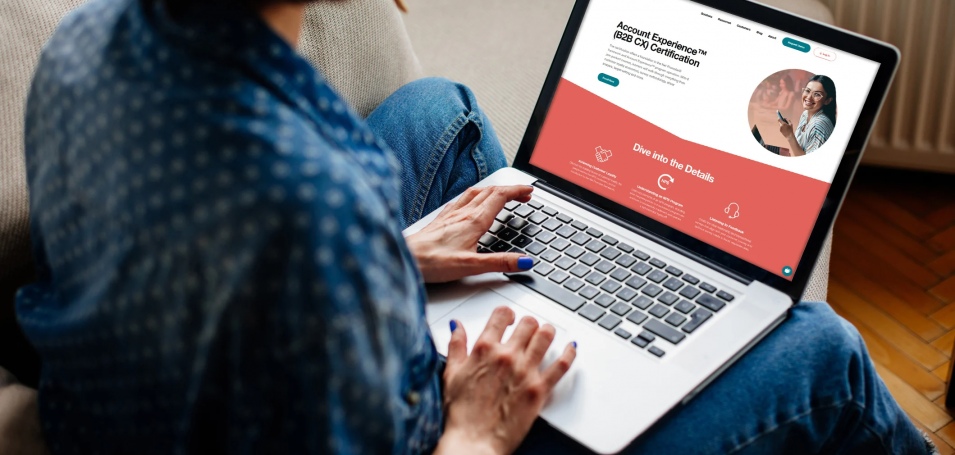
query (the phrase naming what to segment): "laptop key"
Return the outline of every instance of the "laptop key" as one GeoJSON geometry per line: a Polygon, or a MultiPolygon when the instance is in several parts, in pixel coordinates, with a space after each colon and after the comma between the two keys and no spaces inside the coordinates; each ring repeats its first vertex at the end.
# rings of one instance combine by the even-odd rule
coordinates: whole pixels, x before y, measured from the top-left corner
{"type": "Polygon", "coordinates": [[[607,235],[604,235],[601,239],[601,240],[609,245],[613,246],[620,242],[616,239],[607,235]]]}
{"type": "Polygon", "coordinates": [[[588,229],[587,228],[586,233],[596,238],[600,238],[604,234],[602,232],[592,227],[588,229]]]}
{"type": "Polygon", "coordinates": [[[588,243],[591,239],[589,236],[582,232],[579,232],[570,238],[571,241],[579,245],[584,245],[588,243]]]}
{"type": "Polygon", "coordinates": [[[594,302],[604,308],[609,307],[617,301],[611,296],[606,294],[602,294],[595,299],[594,298],[594,302]]]}
{"type": "Polygon", "coordinates": [[[592,253],[587,253],[582,256],[578,260],[589,267],[593,266],[601,259],[592,253]]]}
{"type": "Polygon", "coordinates": [[[509,228],[505,228],[496,235],[503,240],[508,241],[512,240],[520,235],[517,231],[509,228]]]}
{"type": "Polygon", "coordinates": [[[595,286],[598,286],[606,280],[605,276],[599,272],[593,271],[586,277],[585,281],[595,286]]]}
{"type": "Polygon", "coordinates": [[[711,311],[716,312],[723,308],[726,304],[720,300],[719,300],[708,294],[703,294],[697,298],[696,302],[711,311]]]}
{"type": "Polygon", "coordinates": [[[574,221],[573,218],[567,215],[562,213],[557,213],[556,218],[560,221],[564,223],[569,223],[573,221],[574,221]]]}
{"type": "Polygon", "coordinates": [[[552,218],[542,223],[541,226],[546,229],[550,231],[555,231],[564,225],[557,220],[552,218]]]}
{"type": "Polygon", "coordinates": [[[717,288],[714,286],[704,282],[704,283],[700,284],[699,286],[702,290],[707,292],[712,293],[716,292],[717,288]]]}
{"type": "Polygon", "coordinates": [[[582,231],[584,231],[588,229],[588,225],[585,224],[579,221],[572,221],[571,224],[575,229],[582,231]]]}
{"type": "Polygon", "coordinates": [[[650,319],[643,326],[646,330],[675,345],[682,341],[686,335],[670,327],[658,320],[654,319],[650,319]]]}
{"type": "Polygon", "coordinates": [[[584,286],[584,283],[580,280],[576,278],[571,278],[562,285],[567,289],[576,292],[582,287],[584,286]]]}
{"type": "Polygon", "coordinates": [[[539,209],[539,210],[549,216],[554,216],[558,214],[558,211],[548,206],[544,206],[540,208],[539,209]]]}
{"type": "Polygon", "coordinates": [[[601,293],[595,288],[590,286],[586,286],[581,290],[579,292],[580,295],[589,300],[595,297],[601,293]]]}
{"type": "Polygon", "coordinates": [[[542,231],[542,228],[534,224],[528,224],[523,230],[522,228],[522,233],[523,233],[528,236],[533,237],[535,236],[542,231]]]}
{"type": "Polygon", "coordinates": [[[728,302],[731,302],[735,297],[732,295],[724,291],[721,291],[717,292],[716,296],[728,302]]]}
{"type": "Polygon", "coordinates": [[[636,276],[634,276],[627,280],[625,284],[635,289],[639,289],[644,286],[648,282],[643,278],[636,276]]]}
{"type": "Polygon", "coordinates": [[[526,252],[522,249],[517,247],[513,247],[506,251],[510,253],[515,253],[523,255],[526,255],[526,252]]]}
{"type": "Polygon", "coordinates": [[[639,311],[633,311],[626,319],[631,322],[637,325],[641,324],[648,319],[647,315],[639,311]]]}
{"type": "Polygon", "coordinates": [[[675,327],[678,327],[686,321],[686,317],[674,312],[668,316],[664,321],[675,327]]]}
{"type": "Polygon", "coordinates": [[[680,291],[679,294],[684,297],[688,299],[693,299],[700,294],[700,291],[694,287],[690,286],[687,286],[680,291]]]}
{"type": "Polygon", "coordinates": [[[652,269],[649,265],[643,262],[640,262],[629,269],[638,275],[644,275],[652,269]]]}
{"type": "Polygon", "coordinates": [[[586,248],[591,251],[595,253],[599,253],[607,247],[607,245],[601,242],[592,241],[587,244],[586,248]]]}
{"type": "Polygon", "coordinates": [[[578,246],[574,245],[565,251],[565,255],[575,259],[579,258],[585,251],[584,249],[578,246]]]}
{"type": "Polygon", "coordinates": [[[655,270],[647,275],[647,279],[656,283],[660,283],[669,276],[667,274],[659,270],[655,270]]]}
{"type": "Polygon", "coordinates": [[[584,308],[580,310],[578,314],[590,321],[594,322],[601,318],[605,314],[604,310],[592,304],[587,304],[584,308]]]}
{"type": "Polygon", "coordinates": [[[621,266],[621,267],[628,268],[637,261],[632,256],[626,255],[622,255],[616,259],[615,263],[621,266]]]}
{"type": "Polygon", "coordinates": [[[537,234],[535,238],[539,243],[548,244],[556,238],[556,235],[548,231],[544,231],[537,234]]]}
{"type": "Polygon", "coordinates": [[[631,311],[632,308],[628,305],[622,302],[618,302],[610,308],[610,311],[619,316],[624,316],[631,311]]]}
{"type": "Polygon", "coordinates": [[[534,199],[533,199],[528,202],[526,204],[534,209],[541,209],[543,206],[543,204],[534,199]]]}
{"type": "Polygon", "coordinates": [[[653,300],[645,296],[641,296],[634,301],[630,303],[636,307],[640,309],[645,310],[653,304],[653,300]]]}
{"type": "Polygon", "coordinates": [[[488,248],[493,252],[497,252],[498,253],[507,251],[511,248],[510,244],[503,240],[499,240],[488,248]]]}
{"type": "Polygon", "coordinates": [[[527,220],[536,225],[538,225],[549,219],[545,214],[538,212],[531,214],[527,219],[527,220]]]}
{"type": "Polygon", "coordinates": [[[682,300],[673,307],[678,311],[684,314],[686,314],[696,308],[693,304],[686,300],[682,300]]]}
{"type": "Polygon", "coordinates": [[[577,263],[570,258],[565,256],[559,259],[555,264],[558,267],[563,270],[566,270],[577,263]]]}
{"type": "Polygon", "coordinates": [[[503,229],[504,229],[504,225],[503,224],[496,221],[494,221],[488,231],[489,232],[493,234],[497,234],[499,232],[503,229]]]}
{"type": "Polygon", "coordinates": [[[605,249],[601,252],[601,256],[609,260],[613,260],[620,256],[623,253],[615,248],[611,247],[605,249]]]}
{"type": "Polygon", "coordinates": [[[687,333],[691,333],[694,331],[714,314],[704,309],[700,308],[690,315],[690,319],[688,323],[683,326],[681,330],[687,333]]]}
{"type": "Polygon", "coordinates": [[[535,211],[532,207],[525,205],[523,205],[515,209],[513,213],[523,218],[525,218],[530,215],[535,211]]]}
{"type": "Polygon", "coordinates": [[[621,320],[620,318],[612,315],[607,315],[609,316],[603,318],[598,324],[601,327],[607,330],[612,330],[620,324],[621,320]]]}
{"type": "Polygon", "coordinates": [[[590,271],[589,267],[582,264],[577,264],[570,269],[570,273],[576,277],[581,278],[585,276],[592,271],[590,271]]]}
{"type": "Polygon", "coordinates": [[[658,357],[663,357],[665,354],[665,352],[656,346],[651,346],[648,350],[650,353],[658,357]]]}
{"type": "Polygon", "coordinates": [[[656,338],[657,337],[648,331],[645,330],[638,334],[638,337],[642,338],[649,342],[653,342],[656,338]]]}
{"type": "Polygon", "coordinates": [[[600,261],[594,268],[603,274],[607,274],[614,270],[615,266],[611,263],[607,261],[600,261]]]}
{"type": "Polygon", "coordinates": [[[646,253],[642,251],[639,250],[631,254],[644,262],[650,258],[649,254],[646,253]]]}
{"type": "Polygon", "coordinates": [[[641,348],[645,348],[649,343],[649,341],[645,340],[645,339],[638,336],[631,339],[631,343],[641,348]]]}
{"type": "Polygon", "coordinates": [[[535,242],[525,247],[526,251],[533,255],[537,256],[547,249],[545,246],[537,242],[535,242]]]}
{"type": "Polygon", "coordinates": [[[494,252],[489,249],[481,246],[480,246],[477,249],[477,253],[491,253],[494,252]]]}
{"type": "Polygon", "coordinates": [[[543,276],[546,276],[554,270],[554,268],[552,265],[542,262],[532,269],[537,273],[543,276]]]}
{"type": "Polygon", "coordinates": [[[665,270],[669,273],[677,277],[681,276],[683,274],[682,270],[672,266],[668,266],[665,270]]]}
{"type": "Polygon", "coordinates": [[[658,318],[661,318],[667,315],[671,311],[663,305],[656,304],[648,311],[650,314],[658,318]]]}
{"type": "Polygon", "coordinates": [[[504,205],[504,209],[509,210],[507,211],[512,211],[515,209],[519,206],[520,206],[520,202],[516,201],[509,201],[504,205]]]}
{"type": "Polygon", "coordinates": [[[668,306],[672,305],[680,299],[676,295],[669,292],[666,292],[658,298],[658,300],[668,306]]]}
{"type": "Polygon", "coordinates": [[[637,294],[636,291],[628,287],[624,287],[623,289],[616,293],[616,297],[624,301],[628,302],[634,298],[637,294]]]}
{"type": "Polygon", "coordinates": [[[548,279],[558,284],[561,284],[569,278],[569,274],[558,270],[554,272],[550,275],[548,279]]]}
{"type": "Polygon", "coordinates": [[[641,292],[649,296],[650,297],[655,297],[660,294],[663,290],[659,287],[655,285],[651,284],[641,290],[641,292]]]}
{"type": "Polygon", "coordinates": [[[519,248],[523,248],[532,243],[534,241],[532,239],[524,235],[521,235],[511,241],[511,244],[519,248]]]}
{"type": "Polygon", "coordinates": [[[505,224],[510,227],[516,230],[522,229],[528,225],[528,221],[522,218],[514,217],[505,224]]]}
{"type": "Polygon", "coordinates": [[[691,284],[696,285],[700,280],[694,276],[688,274],[683,276],[683,280],[691,284]]]}
{"type": "Polygon", "coordinates": [[[501,223],[506,223],[513,218],[515,218],[513,214],[505,210],[502,210],[494,219],[501,223]]]}
{"type": "Polygon", "coordinates": [[[491,245],[497,240],[493,235],[486,233],[478,240],[479,244],[486,247],[491,245]]]}
{"type": "Polygon", "coordinates": [[[626,253],[631,253],[634,249],[634,247],[633,247],[628,244],[624,243],[620,243],[617,247],[617,248],[626,253]]]}
{"type": "Polygon", "coordinates": [[[632,335],[627,331],[622,328],[618,328],[614,333],[616,335],[620,337],[625,340],[629,339],[632,335]]]}
{"type": "Polygon", "coordinates": [[[557,234],[564,238],[568,238],[576,234],[578,232],[573,228],[569,226],[565,225],[564,225],[556,231],[557,234]]]}
{"type": "Polygon", "coordinates": [[[619,268],[610,273],[610,277],[618,281],[624,281],[630,277],[630,273],[625,269],[619,268]]]}
{"type": "Polygon", "coordinates": [[[614,293],[623,286],[614,280],[608,280],[602,284],[600,288],[605,291],[609,293],[614,293]]]}
{"type": "Polygon", "coordinates": [[[548,262],[552,262],[560,257],[560,253],[552,249],[548,248],[538,257],[543,260],[548,262]]]}
{"type": "Polygon", "coordinates": [[[649,262],[653,266],[658,268],[662,268],[666,267],[666,263],[656,258],[652,258],[649,262]]]}
{"type": "Polygon", "coordinates": [[[676,291],[683,286],[683,282],[677,278],[672,277],[664,282],[663,286],[668,289],[672,291],[676,291]]]}
{"type": "MultiPolygon", "coordinates": [[[[558,285],[551,284],[545,278],[536,278],[531,275],[523,274],[509,275],[512,281],[523,285],[554,301],[572,311],[576,311],[586,303],[583,298],[572,293],[566,291],[558,285]]],[[[553,282],[555,275],[560,274],[564,275],[565,280],[567,275],[559,271],[554,271],[549,278],[553,282]]]]}
{"type": "Polygon", "coordinates": [[[550,247],[558,251],[562,251],[566,249],[570,244],[570,242],[563,238],[559,238],[551,242],[550,247]]]}

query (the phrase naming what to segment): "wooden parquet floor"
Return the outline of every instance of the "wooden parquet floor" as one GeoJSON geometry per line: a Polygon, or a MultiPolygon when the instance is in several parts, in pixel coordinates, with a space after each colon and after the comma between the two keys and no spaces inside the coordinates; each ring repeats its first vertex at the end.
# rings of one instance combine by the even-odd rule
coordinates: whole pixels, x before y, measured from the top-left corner
{"type": "Polygon", "coordinates": [[[860,168],[835,225],[834,232],[828,300],[835,310],[859,329],[881,376],[895,398],[916,424],[932,434],[943,455],[955,454],[955,411],[944,407],[946,387],[955,337],[955,176],[875,168],[860,168]]]}

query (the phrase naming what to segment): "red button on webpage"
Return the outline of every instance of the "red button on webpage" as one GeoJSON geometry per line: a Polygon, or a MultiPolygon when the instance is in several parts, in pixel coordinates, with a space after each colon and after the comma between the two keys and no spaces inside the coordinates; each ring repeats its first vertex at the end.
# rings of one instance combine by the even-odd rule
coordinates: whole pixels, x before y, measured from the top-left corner
{"type": "Polygon", "coordinates": [[[823,48],[814,48],[814,56],[830,61],[834,61],[836,58],[836,53],[831,50],[823,48]]]}

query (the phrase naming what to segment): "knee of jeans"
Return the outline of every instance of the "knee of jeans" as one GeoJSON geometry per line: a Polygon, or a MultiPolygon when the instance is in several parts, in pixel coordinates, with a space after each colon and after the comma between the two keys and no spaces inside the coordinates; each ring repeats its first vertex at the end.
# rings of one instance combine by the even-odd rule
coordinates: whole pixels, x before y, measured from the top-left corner
{"type": "Polygon", "coordinates": [[[800,302],[793,310],[793,329],[800,335],[796,338],[802,344],[801,349],[806,353],[815,353],[817,364],[840,365],[853,364],[852,360],[859,360],[867,357],[866,347],[858,330],[849,322],[840,316],[827,304],[823,302],[800,302]]]}
{"type": "Polygon", "coordinates": [[[413,81],[400,88],[398,93],[406,92],[417,100],[426,102],[434,106],[452,106],[457,109],[463,114],[467,115],[476,108],[476,101],[473,92],[466,85],[441,77],[428,77],[413,81]]]}

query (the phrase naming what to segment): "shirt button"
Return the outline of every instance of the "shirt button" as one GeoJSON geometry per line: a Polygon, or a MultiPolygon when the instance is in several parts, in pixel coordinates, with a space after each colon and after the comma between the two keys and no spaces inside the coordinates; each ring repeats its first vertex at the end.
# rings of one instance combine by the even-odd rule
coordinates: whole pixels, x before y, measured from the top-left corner
{"type": "Polygon", "coordinates": [[[404,398],[407,404],[411,406],[416,406],[421,400],[421,396],[418,392],[410,391],[405,394],[404,398]]]}

